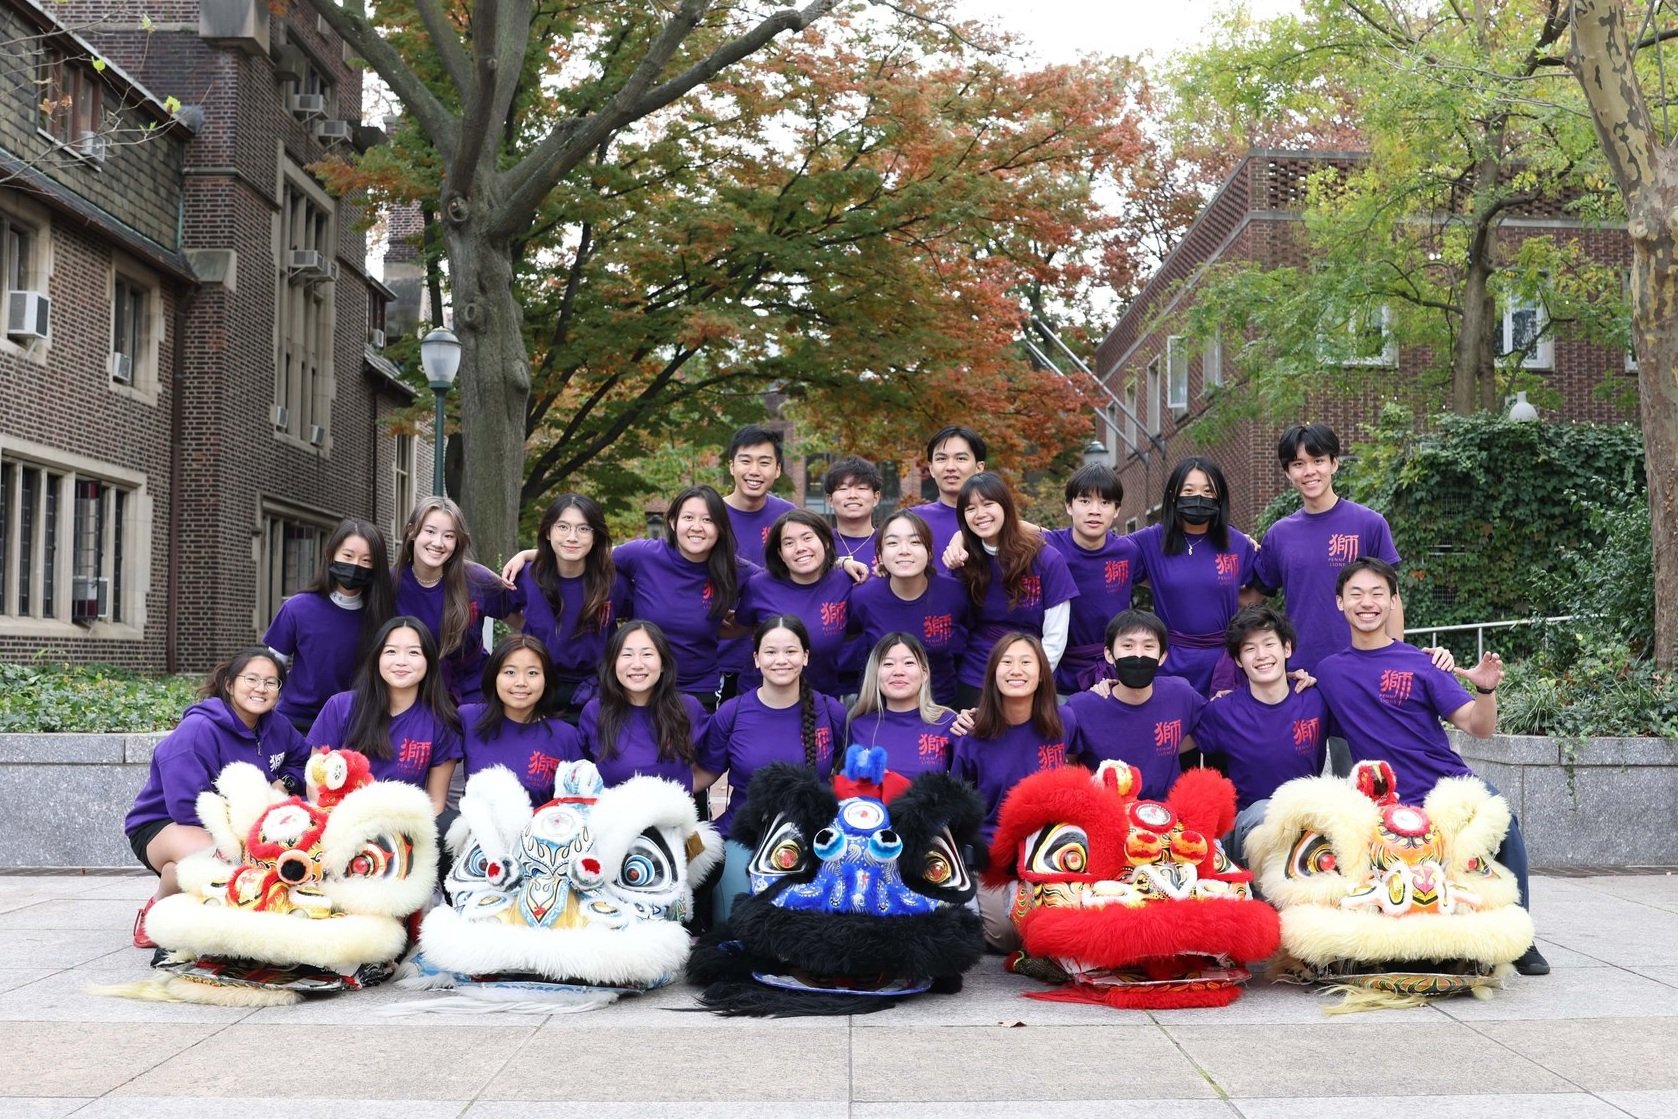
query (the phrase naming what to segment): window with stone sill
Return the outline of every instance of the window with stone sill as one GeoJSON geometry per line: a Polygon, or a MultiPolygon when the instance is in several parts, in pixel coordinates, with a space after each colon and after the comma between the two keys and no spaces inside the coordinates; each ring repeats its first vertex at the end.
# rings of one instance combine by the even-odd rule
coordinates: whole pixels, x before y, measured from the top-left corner
{"type": "Polygon", "coordinates": [[[82,623],[130,621],[132,596],[130,557],[141,543],[135,533],[142,527],[133,523],[134,491],[128,487],[69,468],[10,456],[0,459],[0,617],[40,619],[82,623]]]}

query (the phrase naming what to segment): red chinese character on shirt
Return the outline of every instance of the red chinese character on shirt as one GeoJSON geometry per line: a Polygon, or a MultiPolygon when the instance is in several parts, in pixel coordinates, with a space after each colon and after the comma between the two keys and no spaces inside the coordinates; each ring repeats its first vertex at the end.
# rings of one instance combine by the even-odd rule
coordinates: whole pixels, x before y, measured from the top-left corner
{"type": "Polygon", "coordinates": [[[1360,551],[1360,537],[1356,534],[1334,534],[1328,538],[1328,560],[1332,565],[1341,566],[1357,558],[1360,551]]]}
{"type": "Polygon", "coordinates": [[[953,617],[950,613],[923,617],[923,635],[929,647],[941,647],[947,644],[952,637],[953,627],[953,617]]]}
{"type": "Polygon", "coordinates": [[[1293,739],[1298,752],[1305,753],[1314,749],[1319,739],[1320,733],[1320,717],[1312,717],[1305,719],[1298,719],[1293,722],[1293,739]]]}
{"type": "Polygon", "coordinates": [[[818,763],[824,766],[831,757],[832,751],[832,736],[830,728],[824,726],[815,728],[815,741],[818,763]]]}
{"type": "Polygon", "coordinates": [[[1216,553],[1215,558],[1215,569],[1220,580],[1227,581],[1234,578],[1238,574],[1239,566],[1239,556],[1234,553],[1216,553]]]}
{"type": "Polygon", "coordinates": [[[919,736],[918,743],[918,756],[925,761],[942,762],[949,741],[947,736],[924,733],[919,736]]]}
{"type": "Polygon", "coordinates": [[[1414,672],[1393,670],[1382,671],[1378,687],[1380,696],[1384,702],[1394,706],[1400,705],[1409,698],[1413,690],[1414,672]]]}
{"type": "Polygon", "coordinates": [[[551,786],[559,759],[533,750],[527,764],[527,775],[533,779],[541,779],[551,786]]]}
{"type": "Polygon", "coordinates": [[[1107,586],[1121,585],[1129,582],[1129,562],[1127,558],[1120,560],[1110,560],[1105,562],[1105,582],[1107,586]]]}
{"type": "Polygon", "coordinates": [[[1161,755],[1179,753],[1184,735],[1181,719],[1155,722],[1154,733],[1156,749],[1161,755]]]}
{"type": "Polygon", "coordinates": [[[427,769],[432,749],[432,742],[423,740],[405,739],[402,744],[398,753],[398,761],[400,769],[415,772],[427,769]]]}
{"type": "Polygon", "coordinates": [[[1018,602],[1019,607],[1025,608],[1036,607],[1041,603],[1042,598],[1041,577],[1033,575],[1023,576],[1020,582],[1020,594],[1018,602]]]}
{"type": "Polygon", "coordinates": [[[844,628],[846,623],[848,602],[841,601],[824,603],[820,604],[820,614],[822,625],[825,631],[832,632],[844,628]]]}
{"type": "Polygon", "coordinates": [[[1053,743],[1040,745],[1038,749],[1039,759],[1039,769],[1052,769],[1061,767],[1066,764],[1066,758],[1064,742],[1053,743]]]}
{"type": "Polygon", "coordinates": [[[762,530],[760,543],[766,545],[772,526],[765,526],[762,530]]]}
{"type": "Polygon", "coordinates": [[[702,591],[702,600],[708,604],[715,598],[715,590],[711,582],[707,581],[703,586],[702,591]]]}

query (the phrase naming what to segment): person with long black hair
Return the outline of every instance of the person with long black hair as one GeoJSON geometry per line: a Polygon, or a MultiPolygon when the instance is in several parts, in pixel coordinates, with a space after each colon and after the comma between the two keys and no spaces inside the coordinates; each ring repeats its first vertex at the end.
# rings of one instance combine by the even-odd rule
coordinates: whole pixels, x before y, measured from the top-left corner
{"type": "Polygon", "coordinates": [[[483,665],[487,654],[481,626],[485,617],[504,618],[516,613],[517,606],[507,585],[488,569],[471,560],[471,538],[459,507],[445,496],[422,497],[406,523],[394,571],[396,611],[421,620],[442,655],[441,681],[455,705],[479,700],[483,665]]]}
{"type": "Polygon", "coordinates": [[[1160,522],[1132,534],[1140,556],[1141,578],[1152,588],[1153,610],[1168,629],[1170,655],[1159,671],[1186,679],[1205,698],[1237,686],[1237,672],[1224,647],[1226,627],[1246,600],[1259,601],[1257,591],[1243,592],[1253,577],[1258,551],[1252,539],[1229,524],[1230,490],[1222,470],[1209,459],[1194,455],[1177,464],[1165,484],[1160,522]]]}
{"type": "Polygon", "coordinates": [[[958,707],[969,707],[986,683],[986,665],[994,644],[1006,633],[1024,632],[1040,640],[1051,677],[1067,644],[1071,601],[1079,592],[1061,555],[1044,544],[1041,534],[1024,528],[1008,485],[995,474],[980,471],[963,482],[955,504],[966,558],[956,573],[966,587],[975,612],[975,623],[964,653],[959,674],[958,707]]]}
{"type": "MultiPolygon", "coordinates": [[[[734,615],[740,627],[754,627],[761,618],[777,615],[795,615],[803,621],[810,636],[810,661],[806,669],[811,686],[830,695],[839,695],[840,672],[853,579],[838,567],[833,534],[824,519],[806,510],[793,509],[783,514],[771,524],[765,544],[764,570],[752,573],[744,582],[734,615]]],[[[740,688],[755,688],[763,677],[754,667],[740,671],[740,688]]]]}
{"type": "Polygon", "coordinates": [[[310,748],[352,749],[368,757],[375,779],[404,781],[426,789],[438,813],[444,810],[454,767],[463,755],[457,710],[442,679],[438,648],[423,620],[400,614],[382,627],[352,690],[338,693],[326,702],[306,738],[310,748]]]}
{"type": "Polygon", "coordinates": [[[606,784],[616,785],[638,774],[665,778],[692,790],[698,748],[704,737],[709,717],[695,697],[677,690],[674,657],[661,628],[651,621],[637,620],[627,623],[611,636],[601,668],[598,694],[584,708],[579,721],[585,755],[596,763],[606,784]]]}
{"type": "Polygon", "coordinates": [[[288,669],[287,686],[280,695],[277,710],[301,732],[307,732],[328,696],[349,688],[373,638],[393,613],[394,593],[385,541],[378,529],[369,522],[347,518],[339,524],[322,552],[320,567],[309,584],[283,602],[261,640],[288,669]]]}
{"type": "MultiPolygon", "coordinates": [[[[722,703],[712,717],[699,755],[696,788],[705,789],[726,772],[730,791],[729,806],[715,824],[727,842],[734,814],[748,796],[753,773],[772,762],[803,763],[826,777],[833,773],[835,754],[846,728],[846,712],[838,700],[813,690],[804,673],[809,659],[810,639],[802,621],[791,614],[764,617],[753,633],[754,664],[762,676],[762,684],[722,703]]],[[[735,894],[745,890],[745,866],[751,854],[741,844],[725,842],[725,866],[716,894],[716,920],[726,919],[735,894]]]]}
{"type": "Polygon", "coordinates": [[[497,764],[516,774],[535,808],[554,798],[555,773],[562,763],[582,758],[581,739],[578,730],[560,716],[555,672],[541,639],[522,633],[503,638],[486,662],[482,682],[483,703],[465,705],[458,711],[463,731],[463,750],[466,779],[497,764]]]}
{"type": "Polygon", "coordinates": [[[603,512],[593,499],[578,493],[562,493],[551,502],[539,523],[534,562],[517,573],[514,595],[522,606],[524,619],[523,632],[539,639],[552,663],[553,693],[560,712],[573,721],[594,692],[609,637],[629,608],[627,589],[617,575],[610,535],[603,512]]]}

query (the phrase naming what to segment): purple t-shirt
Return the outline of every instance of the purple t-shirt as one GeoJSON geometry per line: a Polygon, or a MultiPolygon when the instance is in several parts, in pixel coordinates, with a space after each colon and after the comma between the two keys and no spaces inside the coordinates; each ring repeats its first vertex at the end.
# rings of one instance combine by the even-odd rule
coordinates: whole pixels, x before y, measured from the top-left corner
{"type": "MultiPolygon", "coordinates": [[[[459,648],[453,651],[443,650],[442,667],[445,681],[457,705],[481,700],[481,672],[488,655],[482,637],[483,618],[504,618],[517,611],[519,605],[513,593],[504,586],[496,575],[480,564],[468,561],[465,574],[470,605],[469,620],[459,648]]],[[[425,623],[441,648],[445,580],[429,588],[421,585],[410,570],[398,567],[394,572],[396,613],[417,617],[425,623]]]]}
{"type": "Polygon", "coordinates": [[[1289,666],[1311,670],[1324,657],[1350,647],[1350,628],[1335,604],[1335,585],[1340,569],[1355,558],[1376,557],[1396,567],[1400,562],[1387,521],[1379,513],[1342,497],[1326,512],[1312,514],[1300,509],[1276,522],[1266,533],[1253,572],[1253,584],[1267,593],[1284,592],[1286,612],[1299,634],[1289,666]]]}
{"type": "Polygon", "coordinates": [[[1184,740],[1194,734],[1207,702],[1187,681],[1162,674],[1155,676],[1152,695],[1141,704],[1133,705],[1113,696],[1104,697],[1094,692],[1082,692],[1070,698],[1063,709],[1076,713],[1078,732],[1069,745],[1079,761],[1093,769],[1103,760],[1118,760],[1136,767],[1142,773],[1144,798],[1163,799],[1181,772],[1179,757],[1184,740]]]}
{"type": "Polygon", "coordinates": [[[940,573],[949,574],[948,570],[943,561],[943,554],[949,543],[960,532],[956,508],[939,500],[913,507],[912,511],[927,523],[931,531],[933,545],[930,558],[932,566],[940,573]]]}
{"type": "MultiPolygon", "coordinates": [[[[757,510],[749,512],[739,510],[724,501],[736,544],[736,557],[758,568],[764,567],[767,536],[774,522],[784,513],[797,507],[791,502],[771,494],[765,497],[764,504],[757,510]]],[[[752,644],[749,636],[725,639],[720,643],[718,660],[719,670],[724,673],[744,673],[752,668],[752,644]]],[[[747,686],[743,681],[740,686],[743,691],[747,686]]]]}
{"type": "Polygon", "coordinates": [[[1044,546],[1033,560],[1018,602],[1011,607],[998,558],[987,554],[967,559],[968,564],[981,561],[989,563],[991,575],[983,602],[978,604],[974,626],[963,656],[959,676],[960,683],[982,686],[986,661],[997,641],[1010,632],[1022,632],[1041,638],[1044,615],[1048,609],[1076,598],[1079,592],[1068,571],[1065,561],[1054,548],[1044,546]]]}
{"type": "MultiPolygon", "coordinates": [[[[861,676],[865,669],[870,646],[859,637],[853,624],[840,653],[840,668],[838,688],[835,694],[850,695],[858,690],[861,676]]],[[[835,530],[836,559],[841,562],[849,558],[861,563],[872,570],[876,557],[874,533],[859,537],[847,536],[835,530]]],[[[874,581],[872,574],[865,582],[874,581]]]]}
{"type": "Polygon", "coordinates": [[[303,592],[285,599],[261,641],[278,654],[292,658],[277,706],[280,715],[296,723],[311,722],[329,696],[350,687],[361,660],[365,609],[344,609],[325,595],[303,592]]]}
{"type": "Polygon", "coordinates": [[[523,724],[504,718],[491,736],[485,738],[476,728],[486,708],[486,704],[472,704],[461,708],[459,713],[463,730],[463,752],[467,779],[498,764],[513,772],[525,789],[534,808],[554,798],[554,775],[560,763],[582,759],[581,738],[577,729],[556,716],[523,724]]]}
{"type": "MultiPolygon", "coordinates": [[[[438,765],[462,758],[462,744],[459,732],[439,719],[429,707],[417,702],[389,721],[388,736],[391,752],[388,758],[368,757],[374,779],[401,781],[424,788],[430,770],[438,765]]],[[[329,698],[306,738],[311,749],[323,746],[336,749],[342,746],[352,720],[354,693],[346,690],[329,698]]]]}
{"type": "MultiPolygon", "coordinates": [[[[602,759],[603,746],[599,737],[600,700],[594,698],[584,706],[579,716],[578,728],[582,736],[584,756],[595,762],[607,786],[619,784],[638,774],[668,779],[687,789],[692,789],[692,763],[675,760],[661,760],[650,712],[646,707],[632,707],[616,738],[611,759],[602,759]]],[[[709,717],[699,702],[690,695],[683,694],[681,698],[688,713],[691,739],[696,754],[704,739],[709,717]]]]}
{"type": "Polygon", "coordinates": [[[515,595],[522,607],[524,618],[524,632],[542,641],[559,679],[574,683],[592,682],[597,676],[610,635],[630,609],[627,585],[621,577],[615,580],[602,617],[580,624],[585,591],[585,578],[559,578],[561,615],[557,618],[535,575],[534,566],[526,565],[517,576],[515,595]]]}
{"type": "Polygon", "coordinates": [[[849,536],[835,530],[836,560],[852,559],[872,569],[876,558],[876,546],[875,535],[872,531],[866,535],[858,537],[849,536]]]}
{"type": "Polygon", "coordinates": [[[1140,574],[1140,554],[1132,538],[1108,534],[1098,550],[1088,551],[1076,542],[1071,528],[1043,532],[1044,542],[1061,555],[1079,592],[1071,607],[1067,647],[1055,672],[1056,689],[1067,695],[1081,690],[1078,677],[1104,663],[1105,627],[1112,617],[1130,607],[1132,580],[1140,574]]]}
{"type": "Polygon", "coordinates": [[[223,698],[219,697],[198,702],[187,708],[175,730],[160,741],[154,749],[147,779],[123,824],[125,835],[156,820],[201,827],[195,804],[199,793],[211,789],[224,767],[238,760],[253,764],[273,781],[288,774],[302,787],[309,748],[294,726],[275,709],[259,717],[255,728],[247,727],[223,698]]]}
{"type": "Polygon", "coordinates": [[[1322,659],[1313,672],[1338,731],[1345,737],[1353,760],[1386,760],[1394,768],[1400,800],[1418,804],[1441,778],[1470,775],[1472,771],[1451,746],[1441,721],[1473,699],[1451,674],[1434,666],[1429,655],[1412,645],[1396,641],[1378,650],[1349,649],[1322,659]]]}
{"type": "Polygon", "coordinates": [[[1189,680],[1203,696],[1211,693],[1214,672],[1220,660],[1227,661],[1223,639],[1229,622],[1239,608],[1239,591],[1251,580],[1257,549],[1249,537],[1230,527],[1227,551],[1218,551],[1209,537],[1186,536],[1194,548],[1171,556],[1163,553],[1164,527],[1156,523],[1131,535],[1140,555],[1141,573],[1153,590],[1154,611],[1170,632],[1170,643],[1162,672],[1189,680]]]}
{"type": "Polygon", "coordinates": [[[1245,685],[1208,702],[1194,733],[1196,744],[1203,753],[1222,755],[1227,761],[1227,774],[1237,789],[1239,810],[1268,797],[1282,784],[1294,778],[1316,776],[1322,772],[1325,753],[1325,707],[1321,693],[1314,687],[1296,693],[1290,685],[1285,699],[1273,705],[1256,698],[1245,685]]]}
{"type": "Polygon", "coordinates": [[[724,617],[710,614],[714,594],[706,564],[689,561],[673,546],[661,539],[632,539],[616,546],[613,559],[628,585],[632,617],[658,623],[668,640],[676,663],[679,689],[690,692],[716,690],[718,638],[724,617]]]}
{"type": "Polygon", "coordinates": [[[1058,737],[1046,738],[1038,733],[1031,721],[1010,727],[995,739],[981,739],[972,734],[955,737],[952,747],[951,773],[973,785],[987,808],[982,831],[983,842],[988,846],[995,832],[1003,800],[1018,782],[1038,772],[1063,766],[1069,762],[1069,747],[1078,733],[1077,714],[1067,705],[1059,708],[1064,731],[1058,737]]]}
{"type": "Polygon", "coordinates": [[[889,578],[871,578],[853,588],[850,600],[851,626],[860,633],[866,656],[880,639],[890,632],[906,632],[919,638],[928,655],[933,696],[940,704],[953,704],[958,686],[957,660],[966,645],[972,620],[971,600],[964,586],[952,577],[931,571],[927,587],[918,599],[903,601],[892,591],[889,578]]]}
{"type": "MultiPolygon", "coordinates": [[[[736,622],[750,630],[766,617],[784,614],[797,617],[804,623],[810,637],[809,662],[805,670],[813,689],[831,695],[837,691],[841,653],[847,628],[849,601],[853,585],[851,578],[837,567],[812,584],[804,585],[777,578],[765,571],[756,573],[745,581],[735,612],[736,622]]],[[[740,689],[756,688],[763,680],[754,665],[741,670],[740,689]]]]}
{"type": "Polygon", "coordinates": [[[948,711],[933,723],[923,722],[918,708],[905,711],[880,710],[853,718],[848,729],[847,746],[882,747],[887,750],[887,768],[911,779],[923,772],[946,772],[950,766],[952,737],[950,728],[956,717],[955,711],[948,711]]]}
{"type": "MultiPolygon", "coordinates": [[[[697,764],[713,773],[727,772],[730,791],[729,807],[715,824],[720,834],[727,838],[735,809],[745,802],[753,773],[772,762],[804,763],[805,754],[802,742],[802,717],[799,703],[780,709],[765,706],[754,688],[722,703],[710,720],[697,764]]],[[[823,776],[832,773],[835,746],[845,731],[846,715],[842,704],[821,692],[814,692],[816,764],[823,776]]]]}

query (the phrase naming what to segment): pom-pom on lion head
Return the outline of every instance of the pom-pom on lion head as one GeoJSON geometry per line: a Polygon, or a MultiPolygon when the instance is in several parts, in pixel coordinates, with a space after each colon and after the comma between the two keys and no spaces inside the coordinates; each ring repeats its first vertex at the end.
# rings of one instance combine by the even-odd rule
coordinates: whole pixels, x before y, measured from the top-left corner
{"type": "Polygon", "coordinates": [[[992,845],[987,884],[1012,887],[1012,914],[1022,947],[1005,961],[1010,970],[1066,986],[1031,997],[1142,1008],[1224,1005],[1234,1000],[1250,974],[1243,963],[1268,957],[1278,942],[1275,910],[1252,898],[1249,874],[1229,861],[1218,838],[1234,824],[1235,788],[1221,775],[1207,769],[1185,772],[1164,802],[1139,799],[1141,776],[1134,767],[1107,761],[1094,776],[1078,766],[1046,771],[1022,780],[1005,799],[992,845]]]}
{"type": "Polygon", "coordinates": [[[1341,1009],[1415,1004],[1427,998],[1467,991],[1485,995],[1533,940],[1533,925],[1520,901],[1514,876],[1494,858],[1512,819],[1507,803],[1473,776],[1441,780],[1420,804],[1403,803],[1390,766],[1382,762],[1361,762],[1348,780],[1303,777],[1282,785],[1272,797],[1264,821],[1245,841],[1263,895],[1280,909],[1283,958],[1277,969],[1300,981],[1333,983],[1352,996],[1341,1009]]]}

